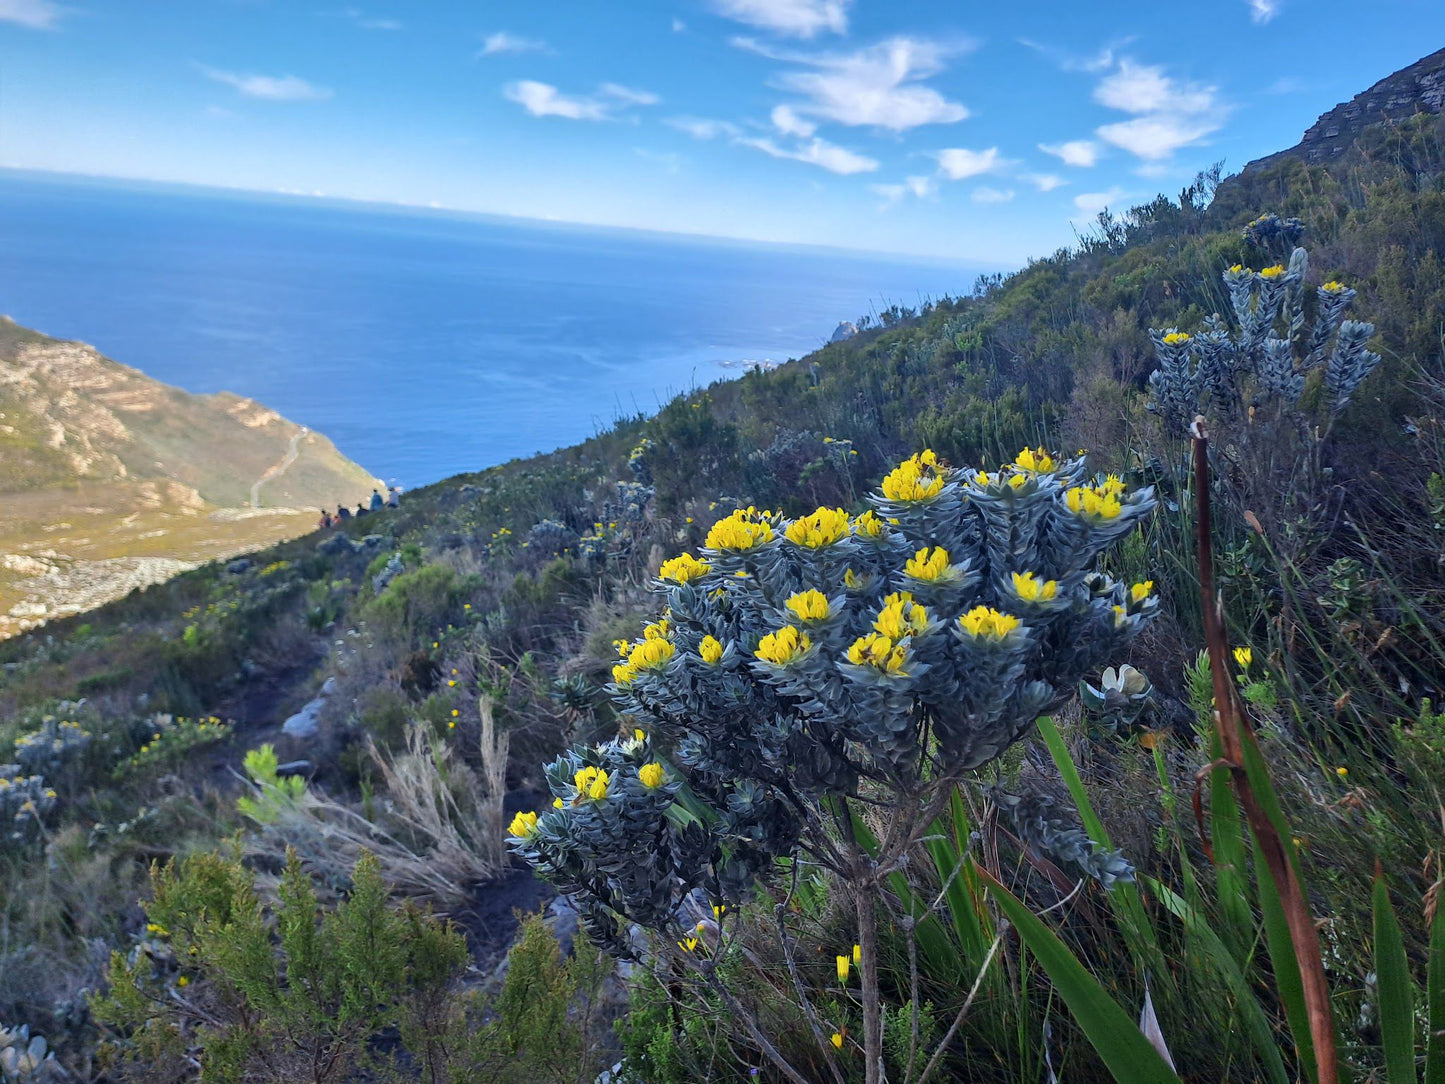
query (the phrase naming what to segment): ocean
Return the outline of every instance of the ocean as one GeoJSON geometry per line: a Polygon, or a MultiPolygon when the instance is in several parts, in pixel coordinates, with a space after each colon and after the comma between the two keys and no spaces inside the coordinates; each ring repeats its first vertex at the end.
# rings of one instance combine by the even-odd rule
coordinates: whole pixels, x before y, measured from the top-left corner
{"type": "Polygon", "coordinates": [[[229,391],[251,397],[334,440],[342,452],[389,482],[411,487],[585,439],[624,416],[653,411],[675,395],[739,373],[746,364],[798,357],[824,343],[839,322],[883,307],[968,292],[981,268],[853,252],[734,242],[317,200],[49,177],[0,171],[0,312],[49,335],[88,342],[114,359],[193,392],[229,391]]]}

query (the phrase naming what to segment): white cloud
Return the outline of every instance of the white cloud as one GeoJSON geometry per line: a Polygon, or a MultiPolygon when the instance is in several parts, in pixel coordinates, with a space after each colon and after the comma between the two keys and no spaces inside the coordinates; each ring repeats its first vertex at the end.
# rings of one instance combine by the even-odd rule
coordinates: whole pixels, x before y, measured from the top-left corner
{"type": "Polygon", "coordinates": [[[986,186],[981,186],[972,192],[971,197],[974,202],[990,204],[1004,203],[1012,200],[1015,195],[1014,189],[1001,190],[986,186]]]}
{"type": "Polygon", "coordinates": [[[1113,66],[1118,49],[1130,43],[1134,38],[1128,37],[1116,41],[1104,46],[1095,54],[1084,56],[1075,54],[1026,38],[1017,39],[1020,44],[1041,54],[1053,62],[1063,71],[1095,73],[1109,69],[1113,66]]]}
{"type": "Polygon", "coordinates": [[[741,145],[756,149],[776,158],[798,161],[818,166],[833,173],[848,175],[876,170],[880,166],[876,160],[856,153],[818,137],[790,146],[784,146],[769,138],[740,138],[736,141],[741,145]]]}
{"type": "Polygon", "coordinates": [[[782,73],[773,85],[801,96],[801,100],[790,104],[797,114],[853,126],[873,126],[900,132],[926,124],[959,122],[970,115],[967,108],[919,82],[942,71],[947,56],[971,47],[963,42],[950,46],[919,39],[897,37],[849,54],[781,54],[767,50],[746,39],[734,40],[735,45],[812,69],[782,73]]]}
{"type": "Polygon", "coordinates": [[[56,29],[62,13],[62,8],[49,0],[0,0],[0,22],[13,23],[31,29],[56,29]]]}
{"type": "Polygon", "coordinates": [[[1092,167],[1097,163],[1099,155],[1099,146],[1091,140],[1074,140],[1058,144],[1038,144],[1039,149],[1062,160],[1066,165],[1083,168],[1092,167]]]}
{"type": "Polygon", "coordinates": [[[847,10],[852,0],[714,0],[714,8],[725,17],[781,35],[810,38],[823,30],[842,35],[847,29],[847,10]]]}
{"type": "Polygon", "coordinates": [[[1024,173],[1021,178],[1033,184],[1041,192],[1049,192],[1067,183],[1064,179],[1054,174],[1024,173]]]}
{"type": "Polygon", "coordinates": [[[516,35],[506,31],[498,31],[487,35],[479,55],[483,56],[537,52],[546,52],[548,47],[545,41],[516,35]]]}
{"type": "Polygon", "coordinates": [[[771,120],[775,128],[784,135],[806,138],[811,137],[816,131],[817,125],[798,116],[794,110],[788,105],[778,105],[771,111],[771,120]]]}
{"type": "Polygon", "coordinates": [[[944,149],[936,153],[940,171],[945,176],[951,180],[959,180],[981,175],[994,171],[1002,164],[997,147],[992,147],[982,151],[959,148],[944,149]]]}
{"type": "Polygon", "coordinates": [[[504,89],[504,97],[519,104],[531,115],[537,117],[555,116],[566,119],[599,121],[613,119],[617,113],[631,105],[655,105],[660,99],[654,94],[609,83],[601,86],[595,94],[587,96],[571,96],[563,94],[553,85],[531,80],[521,80],[508,84],[504,89]]]}
{"type": "Polygon", "coordinates": [[[1125,191],[1117,186],[1113,186],[1107,192],[1100,192],[1082,193],[1074,197],[1073,202],[1077,211],[1086,218],[1091,218],[1112,205],[1116,205],[1122,197],[1126,195],[1125,191]]]}
{"type": "Polygon", "coordinates": [[[1219,100],[1217,88],[1179,81],[1168,76],[1160,66],[1143,65],[1126,58],[1120,61],[1117,68],[1099,82],[1094,92],[1094,99],[1107,107],[1134,115],[1134,119],[1100,126],[1095,132],[1100,138],[1147,161],[1166,159],[1179,149],[1198,142],[1221,127],[1228,110],[1219,100]]]}
{"type": "Polygon", "coordinates": [[[398,31],[404,29],[404,24],[399,20],[388,18],[364,18],[359,21],[359,25],[364,29],[382,31],[398,31]]]}
{"type": "Polygon", "coordinates": [[[667,118],[662,122],[668,126],[683,132],[698,140],[710,140],[722,135],[737,137],[740,133],[738,126],[728,121],[682,116],[667,118]]]}
{"type": "Polygon", "coordinates": [[[883,197],[885,201],[878,209],[885,210],[891,207],[910,194],[920,199],[931,197],[937,192],[937,183],[934,177],[926,175],[908,176],[902,183],[884,183],[869,185],[870,190],[883,197]]]}
{"type": "Polygon", "coordinates": [[[210,79],[232,87],[245,96],[268,101],[315,101],[329,99],[333,92],[328,88],[320,87],[293,75],[273,76],[229,72],[202,66],[201,70],[210,79]]]}
{"type": "Polygon", "coordinates": [[[674,33],[681,33],[687,31],[686,23],[681,19],[677,17],[673,17],[671,21],[671,28],[674,33]]]}
{"type": "Polygon", "coordinates": [[[1281,5],[1279,0],[1248,0],[1252,20],[1257,24],[1265,24],[1272,20],[1278,13],[1281,5]]]}

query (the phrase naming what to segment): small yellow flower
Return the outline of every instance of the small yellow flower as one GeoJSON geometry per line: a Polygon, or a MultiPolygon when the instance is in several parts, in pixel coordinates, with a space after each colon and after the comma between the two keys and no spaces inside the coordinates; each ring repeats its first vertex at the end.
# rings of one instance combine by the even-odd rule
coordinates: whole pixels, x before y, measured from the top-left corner
{"type": "Polygon", "coordinates": [[[1342,293],[1348,289],[1346,285],[1338,281],[1332,280],[1323,284],[1320,288],[1323,292],[1334,294],[1342,293]]]}
{"type": "Polygon", "coordinates": [[[747,551],[773,540],[774,533],[771,525],[759,518],[763,515],[753,508],[737,510],[727,518],[716,522],[710,530],[704,544],[708,548],[719,550],[747,551]]]}
{"type": "Polygon", "coordinates": [[[457,724],[455,720],[448,721],[448,730],[454,730],[457,724]]]}
{"type": "Polygon", "coordinates": [[[881,536],[885,528],[884,523],[874,511],[870,510],[855,518],[852,524],[855,535],[876,539],[881,536]]]}
{"type": "Polygon", "coordinates": [[[1261,278],[1272,281],[1284,275],[1285,269],[1283,265],[1274,265],[1260,270],[1258,273],[1261,278]]]}
{"type": "Polygon", "coordinates": [[[1152,580],[1146,580],[1132,585],[1130,589],[1130,595],[1131,601],[1137,604],[1146,600],[1153,594],[1154,588],[1154,584],[1152,580]]]}
{"type": "Polygon", "coordinates": [[[1091,487],[1072,487],[1065,494],[1066,507],[1076,515],[1104,520],[1110,520],[1118,517],[1122,512],[1122,503],[1118,494],[1111,492],[1103,492],[1091,487]]]}
{"type": "Polygon", "coordinates": [[[947,550],[942,547],[924,548],[918,550],[913,557],[905,561],[905,574],[914,579],[931,582],[946,578],[950,569],[950,558],[947,550]]]}
{"type": "Polygon", "coordinates": [[[1349,773],[1348,767],[1340,766],[1334,770],[1339,778],[1343,779],[1347,777],[1349,773]]]}
{"type": "Polygon", "coordinates": [[[642,742],[646,740],[646,733],[640,728],[634,728],[633,737],[638,742],[642,742]]]}
{"type": "Polygon", "coordinates": [[[862,955],[861,944],[855,943],[852,950],[852,958],[854,965],[861,966],[862,960],[862,955]]]}
{"type": "Polygon", "coordinates": [[[556,809],[560,809],[564,808],[564,803],[562,797],[554,797],[552,805],[556,809]]]}
{"type": "Polygon", "coordinates": [[[1015,466],[1022,470],[1035,473],[1052,471],[1055,466],[1055,461],[1051,454],[1042,447],[1037,448],[1025,448],[1019,453],[1014,462],[1015,466]]]}
{"type": "Polygon", "coordinates": [[[1163,342],[1167,345],[1171,346],[1182,345],[1190,341],[1191,337],[1188,333],[1173,331],[1163,337],[1163,342]]]}
{"type": "Polygon", "coordinates": [[[593,800],[602,800],[608,796],[609,775],[606,770],[588,766],[577,771],[574,776],[574,783],[579,793],[579,797],[583,797],[593,800]]]}
{"type": "Polygon", "coordinates": [[[787,539],[796,545],[812,549],[821,549],[833,545],[847,535],[849,530],[849,517],[842,509],[821,507],[812,513],[790,523],[784,532],[787,539]]]}
{"type": "Polygon", "coordinates": [[[704,637],[699,645],[698,654],[707,665],[716,665],[720,660],[724,652],[724,646],[714,637],[710,635],[704,637]]]}
{"type": "Polygon", "coordinates": [[[812,647],[810,638],[794,626],[785,626],[763,637],[755,654],[760,659],[778,666],[788,666],[794,663],[812,647]]]}
{"type": "Polygon", "coordinates": [[[980,604],[959,618],[959,625],[966,634],[975,639],[1002,640],[1023,624],[1019,618],[980,604]]]}
{"type": "Polygon", "coordinates": [[[942,490],[945,480],[935,453],[929,449],[904,461],[884,478],[881,488],[885,497],[893,501],[914,502],[932,499],[942,490]]]}
{"type": "Polygon", "coordinates": [[[926,630],[929,618],[926,607],[912,602],[911,597],[896,597],[907,593],[899,592],[885,600],[885,604],[874,621],[873,628],[884,636],[897,643],[907,637],[921,634],[926,630]]]}
{"type": "Polygon", "coordinates": [[[459,716],[459,709],[451,709],[451,715],[454,719],[459,716]]]}
{"type": "Polygon", "coordinates": [[[854,665],[870,666],[884,674],[897,677],[908,677],[907,672],[904,668],[907,662],[907,652],[905,645],[877,632],[872,632],[856,640],[846,653],[847,660],[854,665]]]}
{"type": "Polygon", "coordinates": [[[848,980],[851,963],[851,955],[836,955],[836,966],[837,976],[840,984],[846,984],[848,980]]]}
{"type": "Polygon", "coordinates": [[[692,937],[688,937],[678,942],[679,947],[689,952],[695,951],[700,943],[698,938],[692,937]]]}
{"type": "Polygon", "coordinates": [[[448,687],[455,687],[458,683],[453,679],[448,679],[448,687]]]}
{"type": "Polygon", "coordinates": [[[183,988],[189,985],[190,980],[187,976],[183,975],[178,977],[177,982],[177,986],[183,988]]]}
{"type": "Polygon", "coordinates": [[[1057,596],[1058,584],[1053,580],[1042,581],[1031,572],[1013,572],[1012,577],[1014,591],[1020,599],[1030,602],[1041,602],[1053,600],[1057,596]]]}
{"type": "Polygon", "coordinates": [[[536,833],[537,829],[538,816],[535,812],[524,811],[516,813],[509,826],[509,834],[515,838],[529,838],[536,833]]]}
{"type": "Polygon", "coordinates": [[[647,670],[658,670],[665,666],[675,653],[675,648],[671,641],[660,637],[653,637],[636,644],[629,653],[626,665],[635,673],[647,670]]]}
{"type": "Polygon", "coordinates": [[[829,601],[826,596],[816,589],[812,589],[792,595],[786,600],[785,605],[800,621],[813,622],[825,620],[829,617],[831,611],[829,601]]]}
{"type": "Polygon", "coordinates": [[[612,666],[612,675],[614,683],[620,686],[626,686],[631,684],[637,676],[638,672],[634,667],[627,663],[623,663],[612,666]]]}
{"type": "Polygon", "coordinates": [[[663,563],[659,571],[659,579],[681,584],[687,584],[707,574],[712,569],[708,562],[695,558],[689,553],[684,553],[663,563]]]}
{"type": "Polygon", "coordinates": [[[643,765],[638,772],[639,781],[649,789],[655,789],[665,783],[665,773],[661,763],[653,762],[643,765]]]}
{"type": "Polygon", "coordinates": [[[834,1031],[830,1037],[830,1041],[835,1048],[836,1049],[841,1049],[844,1042],[844,1037],[840,1032],[834,1031]]]}
{"type": "Polygon", "coordinates": [[[1242,670],[1248,670],[1252,663],[1252,649],[1247,646],[1233,648],[1233,656],[1236,662],[1242,670]]]}

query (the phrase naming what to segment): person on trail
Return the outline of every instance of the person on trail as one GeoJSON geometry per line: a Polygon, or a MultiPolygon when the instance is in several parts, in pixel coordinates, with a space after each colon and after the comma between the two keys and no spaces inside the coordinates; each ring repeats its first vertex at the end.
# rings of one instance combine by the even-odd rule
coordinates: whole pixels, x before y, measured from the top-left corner
{"type": "Polygon", "coordinates": [[[359,501],[354,514],[358,518],[359,518],[368,514],[368,510],[364,502],[359,501]]]}
{"type": "Polygon", "coordinates": [[[337,508],[336,519],[337,524],[341,521],[349,519],[351,514],[348,508],[339,504],[337,508]]]}
{"type": "Polygon", "coordinates": [[[330,528],[333,524],[331,514],[323,507],[318,525],[318,529],[325,529],[330,528]]]}
{"type": "Polygon", "coordinates": [[[370,500],[370,511],[380,511],[384,506],[384,500],[377,489],[374,488],[370,500]]]}
{"type": "Polygon", "coordinates": [[[398,508],[400,501],[400,491],[398,486],[390,486],[386,500],[386,506],[390,508],[398,508]]]}

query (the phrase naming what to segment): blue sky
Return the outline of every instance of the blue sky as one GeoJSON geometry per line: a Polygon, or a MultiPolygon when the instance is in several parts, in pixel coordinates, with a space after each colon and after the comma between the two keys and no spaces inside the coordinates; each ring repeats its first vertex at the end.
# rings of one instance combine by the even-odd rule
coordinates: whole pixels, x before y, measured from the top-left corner
{"type": "Polygon", "coordinates": [[[449,0],[366,0],[360,7],[290,0],[0,0],[0,166],[302,193],[591,223],[908,253],[1005,266],[1054,251],[1103,206],[1121,209],[1161,191],[1175,193],[1201,168],[1223,158],[1228,169],[1293,143],[1319,113],[1445,43],[1445,5],[1436,0],[1209,0],[1194,4],[1038,0],[966,5],[953,0],[555,0],[527,4],[449,0]]]}

